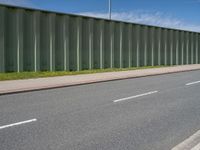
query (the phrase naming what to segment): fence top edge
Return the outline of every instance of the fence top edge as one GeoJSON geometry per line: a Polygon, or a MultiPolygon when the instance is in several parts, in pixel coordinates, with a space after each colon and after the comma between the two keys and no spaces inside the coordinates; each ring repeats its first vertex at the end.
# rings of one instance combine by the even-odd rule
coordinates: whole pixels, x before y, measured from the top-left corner
{"type": "Polygon", "coordinates": [[[183,29],[174,28],[159,26],[146,24],[138,23],[127,21],[118,20],[112,19],[112,20],[104,18],[99,17],[95,17],[78,14],[75,14],[63,12],[61,12],[50,10],[45,9],[35,8],[28,7],[15,5],[7,4],[0,3],[0,7],[4,7],[16,9],[22,9],[32,11],[37,11],[45,13],[54,13],[58,15],[67,15],[73,17],[80,17],[89,19],[100,20],[111,22],[122,23],[136,25],[149,27],[154,28],[158,28],[167,30],[171,30],[183,32],[196,33],[200,34],[200,32],[196,31],[185,30],[183,29]]]}

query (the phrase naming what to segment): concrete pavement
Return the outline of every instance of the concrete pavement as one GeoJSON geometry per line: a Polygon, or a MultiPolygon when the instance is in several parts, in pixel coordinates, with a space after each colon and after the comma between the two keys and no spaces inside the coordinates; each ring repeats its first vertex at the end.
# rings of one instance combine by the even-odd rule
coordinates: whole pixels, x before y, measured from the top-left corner
{"type": "Polygon", "coordinates": [[[77,85],[93,83],[109,81],[113,80],[117,80],[130,78],[134,78],[148,76],[164,74],[179,72],[187,71],[198,70],[200,69],[200,64],[196,64],[194,65],[190,65],[176,66],[160,68],[147,69],[137,70],[126,71],[116,72],[98,73],[94,74],[78,75],[69,76],[53,77],[46,78],[32,79],[25,80],[5,81],[0,81],[0,95],[5,94],[21,92],[37,90],[54,88],[70,86],[77,85]]]}
{"type": "MultiPolygon", "coordinates": [[[[147,77],[114,81],[77,86],[63,88],[0,96],[0,128],[5,127],[0,130],[0,150],[82,150],[170,150],[186,140],[200,129],[200,95],[199,91],[200,87],[200,71],[193,71],[191,72],[186,72],[147,77]],[[116,101],[116,100],[125,99],[122,101],[116,101]]],[[[188,144],[190,149],[198,146],[200,139],[194,139],[196,140],[188,144]]]]}

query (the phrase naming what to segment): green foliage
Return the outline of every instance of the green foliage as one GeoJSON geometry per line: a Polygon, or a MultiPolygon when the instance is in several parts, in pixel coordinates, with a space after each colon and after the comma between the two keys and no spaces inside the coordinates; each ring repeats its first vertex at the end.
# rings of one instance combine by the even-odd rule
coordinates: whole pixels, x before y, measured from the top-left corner
{"type": "Polygon", "coordinates": [[[164,66],[147,66],[143,67],[139,67],[125,68],[120,68],[104,69],[86,70],[81,71],[77,71],[69,72],[65,71],[47,72],[25,72],[15,73],[17,72],[9,73],[0,73],[0,81],[9,80],[27,79],[40,78],[47,77],[64,76],[72,75],[89,74],[98,73],[109,72],[126,71],[132,70],[143,69],[155,68],[166,67],[164,66]]]}

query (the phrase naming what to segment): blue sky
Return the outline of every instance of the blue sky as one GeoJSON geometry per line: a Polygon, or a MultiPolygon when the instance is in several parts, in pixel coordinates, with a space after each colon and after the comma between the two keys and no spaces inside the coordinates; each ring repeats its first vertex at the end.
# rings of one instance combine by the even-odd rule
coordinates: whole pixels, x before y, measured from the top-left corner
{"type": "MultiPolygon", "coordinates": [[[[139,23],[154,25],[167,27],[184,29],[189,30],[196,31],[200,31],[200,0],[112,0],[113,4],[112,6],[113,14],[113,18],[117,20],[122,20],[139,23]]],[[[0,0],[0,3],[4,3],[23,6],[43,9],[69,13],[73,13],[98,17],[105,18],[107,17],[108,4],[108,0],[0,0]]]]}

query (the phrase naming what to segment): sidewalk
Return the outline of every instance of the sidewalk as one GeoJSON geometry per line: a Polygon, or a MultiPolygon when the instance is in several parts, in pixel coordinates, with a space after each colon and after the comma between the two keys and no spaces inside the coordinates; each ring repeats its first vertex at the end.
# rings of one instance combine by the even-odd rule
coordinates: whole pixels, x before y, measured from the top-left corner
{"type": "Polygon", "coordinates": [[[197,64],[193,65],[188,65],[178,66],[159,68],[151,69],[133,70],[129,71],[113,72],[100,73],[92,74],[78,75],[68,76],[52,77],[44,78],[20,80],[4,81],[0,81],[0,95],[7,94],[23,92],[38,90],[56,88],[60,87],[64,87],[78,85],[94,83],[107,81],[124,79],[141,77],[148,76],[164,74],[179,72],[189,71],[196,70],[200,70],[200,64],[197,64]]]}

